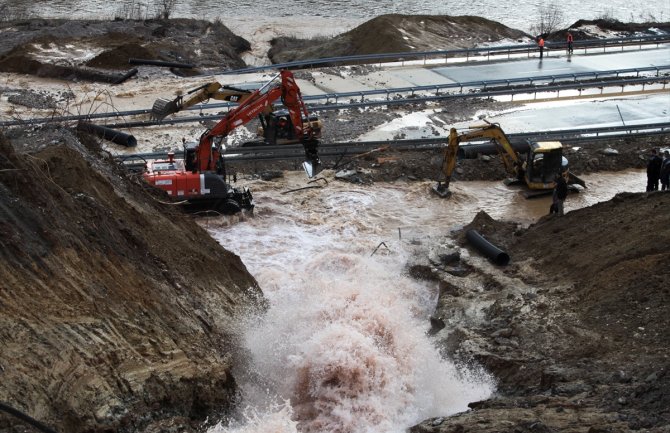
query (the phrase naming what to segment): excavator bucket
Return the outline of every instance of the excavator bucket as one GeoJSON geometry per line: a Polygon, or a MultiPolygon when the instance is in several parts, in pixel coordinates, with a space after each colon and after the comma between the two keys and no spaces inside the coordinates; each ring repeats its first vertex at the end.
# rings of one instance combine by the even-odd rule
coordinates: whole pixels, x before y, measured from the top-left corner
{"type": "Polygon", "coordinates": [[[307,139],[302,141],[305,152],[305,160],[302,165],[308,177],[311,178],[317,175],[321,170],[321,163],[318,154],[318,148],[320,143],[318,139],[312,138],[307,139]]]}
{"type": "Polygon", "coordinates": [[[432,190],[439,196],[443,198],[449,198],[452,194],[448,187],[448,184],[443,184],[442,182],[438,182],[437,184],[432,187],[432,190]]]}
{"type": "Polygon", "coordinates": [[[568,172],[568,184],[571,185],[577,184],[584,188],[587,188],[585,181],[575,175],[571,172],[568,172]]]}
{"type": "Polygon", "coordinates": [[[154,103],[151,112],[151,119],[160,121],[169,115],[175,113],[179,111],[178,106],[175,100],[170,100],[159,98],[154,103]]]}
{"type": "Polygon", "coordinates": [[[306,173],[309,178],[312,178],[318,174],[321,170],[321,166],[319,162],[318,161],[308,160],[309,161],[304,161],[302,165],[306,173]]]}

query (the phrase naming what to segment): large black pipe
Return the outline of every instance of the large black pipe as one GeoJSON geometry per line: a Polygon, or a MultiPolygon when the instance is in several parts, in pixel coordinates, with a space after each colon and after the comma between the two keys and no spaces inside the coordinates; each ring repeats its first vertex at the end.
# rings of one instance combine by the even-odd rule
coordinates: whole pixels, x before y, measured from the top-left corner
{"type": "Polygon", "coordinates": [[[80,121],[77,125],[78,130],[97,135],[101,138],[127,147],[135,147],[137,144],[136,138],[132,135],[124,133],[120,131],[99,125],[80,121]]]}
{"type": "Polygon", "coordinates": [[[128,62],[129,64],[140,65],[147,65],[167,67],[180,68],[190,69],[195,68],[193,64],[180,63],[163,61],[158,60],[129,58],[128,62]]]}
{"type": "Polygon", "coordinates": [[[504,266],[508,264],[510,259],[509,255],[488,241],[474,229],[469,229],[466,233],[466,239],[478,250],[497,264],[497,265],[504,266]]]}
{"type": "Polygon", "coordinates": [[[112,84],[116,85],[124,82],[138,73],[138,69],[137,68],[133,68],[121,76],[116,79],[112,84]]]}
{"type": "MultiPolygon", "coordinates": [[[[497,145],[492,143],[483,143],[479,144],[471,144],[464,146],[459,146],[457,153],[457,159],[476,159],[479,154],[486,155],[497,154],[499,151],[497,145]]],[[[517,152],[522,153],[528,152],[529,148],[529,144],[526,142],[520,142],[518,143],[511,143],[512,148],[517,152]]]]}

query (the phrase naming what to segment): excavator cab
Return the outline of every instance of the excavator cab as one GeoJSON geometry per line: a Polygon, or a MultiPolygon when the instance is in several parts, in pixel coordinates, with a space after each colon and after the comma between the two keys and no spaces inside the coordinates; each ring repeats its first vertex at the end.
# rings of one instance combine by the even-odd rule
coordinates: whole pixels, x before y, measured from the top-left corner
{"type": "Polygon", "coordinates": [[[197,172],[197,154],[198,142],[186,142],[185,139],[183,143],[184,153],[183,158],[184,160],[185,170],[193,173],[197,172]]]}
{"type": "MultiPolygon", "coordinates": [[[[258,130],[258,135],[262,137],[265,145],[289,144],[300,142],[300,137],[296,137],[294,128],[288,110],[278,110],[259,115],[259,119],[261,124],[258,130]]],[[[303,130],[307,130],[308,125],[312,127],[313,138],[317,139],[321,137],[322,121],[315,115],[310,115],[308,119],[303,116],[302,120],[303,124],[303,130]]]]}
{"type": "Polygon", "coordinates": [[[562,143],[555,141],[539,142],[529,141],[529,149],[525,166],[525,179],[526,183],[530,189],[535,189],[546,190],[554,187],[556,177],[560,175],[565,177],[568,172],[568,161],[563,155],[563,148],[562,143]]]}

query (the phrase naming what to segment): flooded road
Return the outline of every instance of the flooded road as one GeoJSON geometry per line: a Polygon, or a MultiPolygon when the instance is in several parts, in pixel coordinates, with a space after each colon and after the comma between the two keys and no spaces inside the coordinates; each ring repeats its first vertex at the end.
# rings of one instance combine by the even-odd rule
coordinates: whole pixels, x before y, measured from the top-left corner
{"type": "MultiPolygon", "coordinates": [[[[250,369],[234,372],[243,393],[237,424],[216,426],[210,432],[287,432],[398,433],[431,416],[444,416],[466,410],[469,402],[487,398],[496,389],[492,378],[474,366],[458,366],[441,355],[426,335],[437,296],[436,283],[419,282],[405,275],[405,267],[415,244],[437,241],[454,229],[470,222],[478,211],[484,210],[493,217],[530,224],[548,212],[550,197],[526,201],[517,190],[496,182],[452,182],[453,198],[444,201],[430,192],[430,182],[358,185],[334,181],[330,172],[328,185],[320,189],[309,189],[287,194],[281,192],[307,185],[303,173],[294,172],[275,182],[249,181],[258,205],[254,217],[216,218],[203,222],[212,235],[226,248],[238,254],[259,283],[270,305],[263,317],[251,317],[243,326],[250,369]]],[[[584,176],[590,189],[568,196],[566,212],[612,198],[618,192],[643,190],[646,176],[640,171],[584,176]]]]}

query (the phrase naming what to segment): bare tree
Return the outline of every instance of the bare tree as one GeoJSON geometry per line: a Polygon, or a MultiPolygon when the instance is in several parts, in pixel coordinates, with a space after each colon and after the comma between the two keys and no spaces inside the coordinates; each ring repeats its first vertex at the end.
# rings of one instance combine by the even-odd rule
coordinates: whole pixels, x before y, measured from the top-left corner
{"type": "Polygon", "coordinates": [[[537,35],[547,35],[560,29],[564,21],[564,14],[557,4],[553,3],[551,4],[538,6],[538,22],[531,26],[531,32],[537,35]]]}
{"type": "Polygon", "coordinates": [[[128,20],[143,20],[149,18],[149,9],[147,5],[141,2],[133,1],[129,3],[122,3],[117,9],[115,13],[115,19],[128,20]]]}
{"type": "Polygon", "coordinates": [[[158,0],[157,4],[158,10],[158,17],[164,19],[169,19],[173,11],[176,4],[176,0],[158,0]]]}

